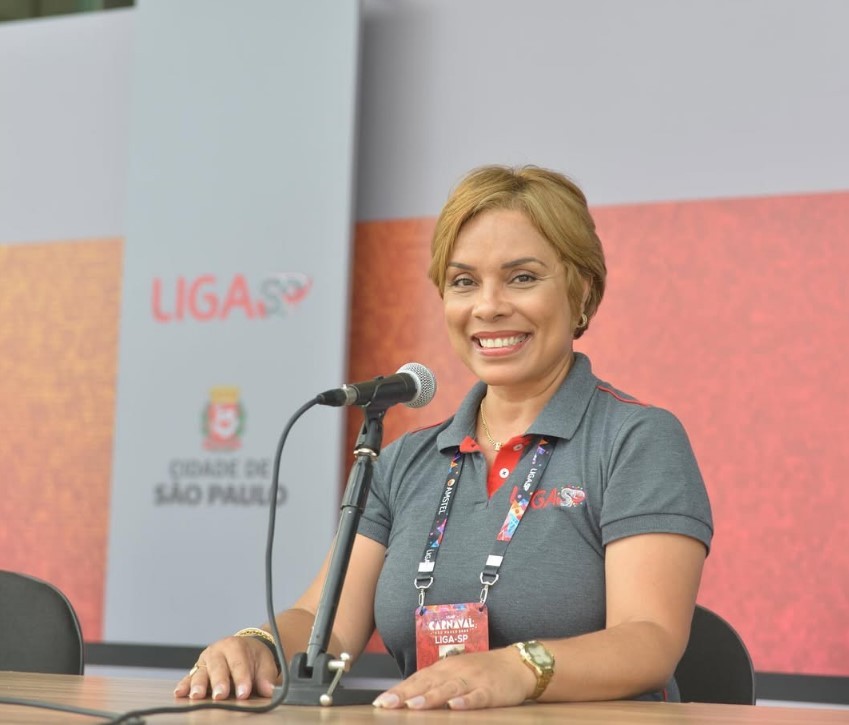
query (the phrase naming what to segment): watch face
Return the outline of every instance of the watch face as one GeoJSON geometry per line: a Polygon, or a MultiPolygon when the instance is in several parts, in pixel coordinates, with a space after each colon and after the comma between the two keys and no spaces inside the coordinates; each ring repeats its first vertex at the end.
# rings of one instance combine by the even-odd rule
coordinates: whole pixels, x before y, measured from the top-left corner
{"type": "Polygon", "coordinates": [[[538,642],[531,642],[526,644],[526,650],[535,663],[544,668],[549,668],[555,663],[551,655],[545,646],[538,642]]]}

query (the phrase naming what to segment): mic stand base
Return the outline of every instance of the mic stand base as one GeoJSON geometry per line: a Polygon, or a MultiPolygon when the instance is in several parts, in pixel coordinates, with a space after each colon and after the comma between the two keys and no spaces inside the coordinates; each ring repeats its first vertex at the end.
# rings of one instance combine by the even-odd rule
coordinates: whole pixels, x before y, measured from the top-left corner
{"type": "Polygon", "coordinates": [[[310,672],[306,665],[307,658],[305,653],[298,653],[290,663],[288,692],[282,704],[291,705],[323,706],[360,705],[371,704],[383,690],[346,688],[338,684],[342,675],[350,669],[350,657],[345,653],[338,659],[327,653],[321,653],[316,659],[315,665],[310,672]]]}

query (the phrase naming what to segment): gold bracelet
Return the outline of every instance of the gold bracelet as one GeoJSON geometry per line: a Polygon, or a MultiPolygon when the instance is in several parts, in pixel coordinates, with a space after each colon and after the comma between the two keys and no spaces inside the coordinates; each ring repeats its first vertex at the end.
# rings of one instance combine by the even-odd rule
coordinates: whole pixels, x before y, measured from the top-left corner
{"type": "Polygon", "coordinates": [[[275,642],[273,636],[268,632],[259,628],[250,627],[238,631],[232,636],[241,637],[251,637],[260,639],[269,649],[274,659],[279,676],[282,668],[282,664],[278,656],[275,642]]]}
{"type": "Polygon", "coordinates": [[[243,637],[247,636],[250,637],[258,637],[274,645],[274,640],[271,634],[268,632],[259,628],[249,627],[238,631],[232,636],[243,637]]]}

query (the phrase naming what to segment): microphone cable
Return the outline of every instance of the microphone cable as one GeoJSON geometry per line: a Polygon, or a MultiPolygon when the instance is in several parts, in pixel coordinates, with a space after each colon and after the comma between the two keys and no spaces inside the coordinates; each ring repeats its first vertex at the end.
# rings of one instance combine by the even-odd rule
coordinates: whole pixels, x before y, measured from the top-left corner
{"type": "Polygon", "coordinates": [[[221,710],[246,713],[265,713],[277,708],[284,701],[289,689],[289,678],[288,663],[283,649],[273,604],[272,575],[273,544],[275,531],[280,468],[284,446],[291,429],[304,413],[319,403],[319,397],[317,396],[301,406],[290,418],[279,439],[275,454],[269,508],[267,536],[265,556],[265,580],[267,613],[278,659],[281,665],[282,686],[276,687],[273,696],[266,704],[257,706],[248,706],[222,702],[210,702],[179,706],[166,706],[128,711],[109,721],[103,725],[137,725],[144,722],[143,717],[161,714],[175,714],[192,712],[200,710],[221,710]]]}
{"type": "Polygon", "coordinates": [[[272,563],[280,468],[283,450],[291,429],[304,413],[321,402],[317,396],[298,409],[289,419],[279,439],[274,460],[268,520],[267,540],[265,554],[265,580],[267,613],[278,659],[281,665],[282,685],[274,688],[275,692],[266,705],[250,706],[224,702],[206,702],[179,706],[173,705],[133,710],[118,714],[111,712],[42,701],[0,697],[0,704],[4,704],[53,710],[92,717],[109,718],[103,725],[143,725],[145,717],[163,714],[178,714],[195,712],[201,710],[221,710],[244,713],[265,713],[277,708],[284,701],[289,689],[289,675],[287,659],[283,649],[274,611],[272,588],[272,563]]]}

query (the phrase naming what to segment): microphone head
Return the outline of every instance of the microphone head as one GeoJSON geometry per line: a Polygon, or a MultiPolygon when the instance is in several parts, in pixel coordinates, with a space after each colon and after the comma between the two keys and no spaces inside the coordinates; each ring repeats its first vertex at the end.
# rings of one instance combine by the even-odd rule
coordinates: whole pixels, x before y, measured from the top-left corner
{"type": "Polygon", "coordinates": [[[430,403],[436,394],[437,386],[436,379],[432,371],[425,366],[415,362],[410,362],[398,369],[397,373],[405,373],[411,376],[416,380],[418,394],[408,402],[404,403],[407,407],[416,408],[422,407],[430,403]]]}

